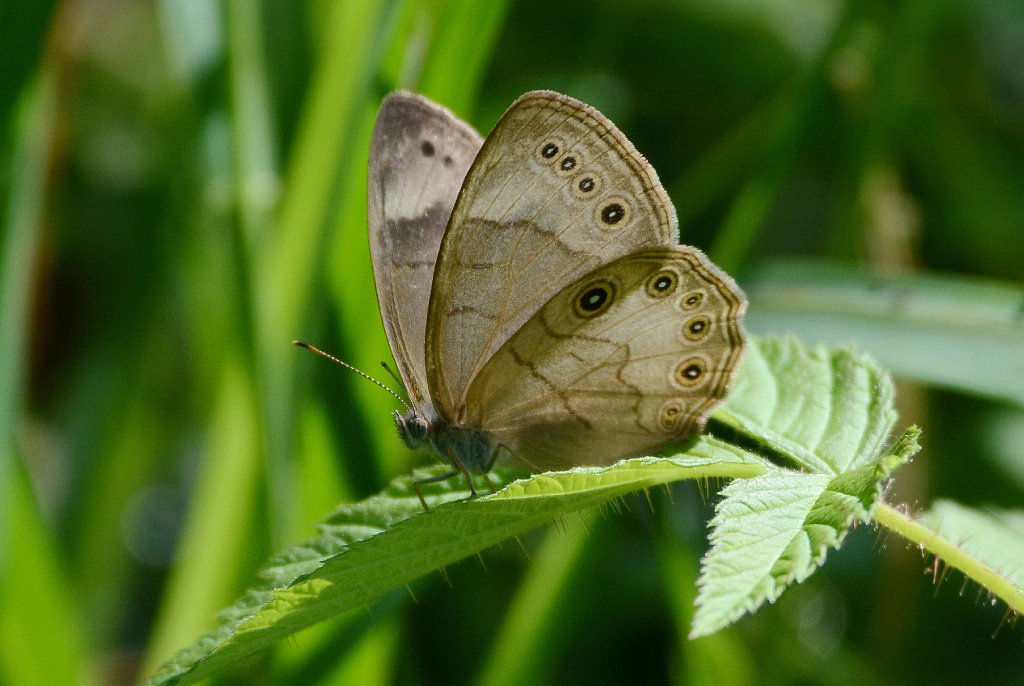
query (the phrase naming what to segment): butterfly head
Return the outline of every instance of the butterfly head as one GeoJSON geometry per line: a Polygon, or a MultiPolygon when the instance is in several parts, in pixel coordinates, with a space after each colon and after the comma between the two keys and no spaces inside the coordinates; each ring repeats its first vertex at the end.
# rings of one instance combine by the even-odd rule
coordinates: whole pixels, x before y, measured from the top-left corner
{"type": "Polygon", "coordinates": [[[429,433],[430,425],[427,419],[419,415],[414,410],[403,416],[400,412],[396,411],[393,414],[394,419],[400,435],[407,447],[414,450],[420,447],[426,439],[429,433]]]}

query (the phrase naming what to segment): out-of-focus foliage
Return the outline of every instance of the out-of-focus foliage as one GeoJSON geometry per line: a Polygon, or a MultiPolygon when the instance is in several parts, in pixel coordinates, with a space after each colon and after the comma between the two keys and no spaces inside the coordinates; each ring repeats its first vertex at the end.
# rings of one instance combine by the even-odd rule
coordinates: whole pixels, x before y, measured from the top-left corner
{"type": "MultiPolygon", "coordinates": [[[[927,272],[927,314],[944,329],[980,327],[933,364],[966,367],[979,352],[969,341],[988,336],[985,366],[1022,379],[1024,304],[1000,310],[998,327],[970,318],[968,280],[987,280],[1000,295],[1024,288],[1024,8],[1017,0],[870,2],[514,1],[67,0],[61,3],[12,0],[0,11],[0,683],[131,683],[210,627],[268,556],[301,539],[340,502],[365,496],[431,458],[406,452],[389,423],[394,401],[367,383],[289,346],[291,338],[307,338],[367,371],[388,357],[372,286],[365,229],[365,163],[372,116],[383,94],[397,86],[421,90],[486,131],[517,94],[547,87],[584,99],[605,112],[653,163],[678,207],[684,241],[702,247],[752,289],[751,313],[758,313],[758,292],[771,294],[772,267],[796,257],[888,278],[927,272]],[[956,275],[943,307],[943,273],[956,275]]],[[[544,682],[809,683],[1016,683],[1024,669],[1019,628],[999,627],[1002,612],[953,573],[932,585],[931,561],[862,529],[808,582],[722,634],[687,642],[694,587],[664,582],[696,571],[713,507],[694,488],[626,500],[622,510],[532,534],[519,546],[505,546],[422,582],[371,607],[304,632],[217,677],[225,683],[267,683],[544,682]]],[[[914,465],[902,470],[889,498],[921,509],[935,498],[1019,510],[1024,497],[1024,413],[1012,394],[979,389],[960,374],[935,372],[898,387],[902,424],[921,424],[926,442],[914,465]]],[[[903,321],[900,294],[887,292],[872,305],[861,346],[883,359],[907,359],[906,337],[885,335],[875,303],[886,303],[894,324],[903,321]]],[[[814,279],[781,279],[795,301],[791,312],[776,297],[756,320],[757,332],[784,333],[800,314],[801,336],[815,342],[798,289],[815,289],[814,279]]],[[[843,335],[860,341],[855,315],[844,319],[843,335]]]]}

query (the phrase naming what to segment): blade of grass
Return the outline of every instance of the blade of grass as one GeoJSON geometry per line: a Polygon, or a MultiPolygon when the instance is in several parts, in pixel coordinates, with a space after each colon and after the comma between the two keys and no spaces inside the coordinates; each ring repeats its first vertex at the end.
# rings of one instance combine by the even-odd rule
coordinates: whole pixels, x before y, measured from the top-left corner
{"type": "Polygon", "coordinates": [[[438,10],[433,39],[425,59],[419,89],[424,94],[443,103],[455,112],[466,113],[475,102],[485,70],[488,65],[506,16],[508,1],[480,2],[476,0],[449,0],[438,10]]]}
{"type": "MultiPolygon", "coordinates": [[[[911,3],[885,15],[886,31],[880,34],[884,43],[875,48],[872,34],[867,40],[858,23],[846,47],[868,63],[867,84],[845,94],[853,111],[861,114],[851,120],[846,137],[837,148],[841,173],[836,210],[827,229],[831,256],[847,256],[855,254],[858,240],[862,240],[865,220],[859,206],[873,170],[899,154],[897,149],[914,112],[915,98],[923,80],[928,78],[926,72],[932,27],[940,5],[936,3],[911,3]]],[[[851,6],[851,13],[867,13],[867,21],[877,21],[874,8],[869,5],[851,6]]]]}
{"type": "MultiPolygon", "coordinates": [[[[55,82],[45,73],[24,92],[19,105],[14,129],[16,140],[11,169],[11,181],[4,199],[6,203],[0,247],[0,329],[3,333],[0,337],[0,511],[6,511],[6,490],[12,465],[15,432],[24,392],[29,331],[29,305],[43,219],[48,169],[47,162],[53,142],[55,110],[55,82]]],[[[0,573],[3,569],[6,528],[0,525],[0,573]]]]}
{"type": "Polygon", "coordinates": [[[58,539],[42,520],[25,474],[18,469],[15,477],[7,486],[11,498],[3,512],[3,522],[11,527],[9,561],[0,585],[0,682],[29,686],[47,686],[53,684],[80,684],[87,686],[96,682],[86,668],[84,631],[77,615],[72,589],[61,568],[58,539]]]}
{"type": "Polygon", "coordinates": [[[688,550],[682,542],[670,536],[663,530],[657,547],[665,590],[676,631],[678,663],[674,665],[675,683],[702,686],[740,685],[752,683],[755,669],[752,657],[732,632],[724,631],[692,640],[688,638],[693,619],[698,571],[695,552],[688,550]]]}
{"type": "MultiPolygon", "coordinates": [[[[179,270],[190,276],[180,287],[186,312],[185,344],[189,350],[192,379],[200,396],[211,400],[196,403],[205,434],[198,450],[199,470],[174,564],[162,596],[142,664],[160,660],[183,637],[205,629],[223,598],[236,594],[238,581],[250,572],[252,561],[266,554],[265,541],[258,535],[244,535],[258,518],[256,485],[265,472],[260,457],[258,412],[253,400],[251,323],[246,313],[251,302],[249,265],[260,241],[265,241],[270,209],[276,199],[276,162],[262,57],[264,47],[258,8],[244,3],[228,3],[224,21],[206,29],[227,32],[209,39],[211,44],[228,49],[232,106],[227,120],[217,102],[181,127],[190,132],[199,129],[204,135],[197,141],[188,140],[186,170],[198,170],[200,188],[228,188],[235,192],[223,205],[195,192],[188,179],[178,185],[179,207],[177,220],[188,240],[173,245],[179,270]]],[[[162,26],[167,44],[190,47],[197,17],[164,6],[162,26]]],[[[195,102],[201,102],[198,70],[181,70],[182,85],[195,102]]]]}
{"type": "Polygon", "coordinates": [[[310,628],[298,633],[285,645],[280,646],[275,654],[274,668],[267,683],[282,684],[316,684],[324,686],[354,684],[366,685],[400,683],[402,679],[396,679],[396,669],[406,657],[399,645],[402,636],[400,620],[376,603],[370,615],[342,617],[335,623],[310,628]]]}
{"type": "Polygon", "coordinates": [[[835,30],[816,61],[777,96],[750,116],[716,148],[711,151],[680,180],[673,184],[679,215],[681,237],[686,243],[687,227],[709,207],[733,188],[739,178],[748,177],[728,212],[708,254],[718,264],[728,271],[735,271],[746,261],[765,218],[772,207],[780,189],[787,179],[806,135],[807,123],[814,115],[823,97],[829,92],[828,71],[834,48],[846,37],[846,22],[837,21],[835,30]]]}
{"type": "Polygon", "coordinates": [[[853,341],[897,374],[927,383],[1024,404],[1024,316],[1024,292],[1019,285],[944,275],[876,276],[864,271],[832,264],[784,262],[761,268],[744,281],[751,305],[746,324],[752,332],[788,330],[810,341],[838,344],[853,341]]]}
{"type": "Polygon", "coordinates": [[[330,224],[344,152],[350,148],[355,119],[364,100],[378,50],[381,3],[375,0],[360,3],[336,2],[325,9],[325,47],[310,85],[309,98],[289,161],[276,229],[252,264],[255,350],[259,377],[260,410],[267,471],[268,502],[271,514],[272,539],[279,548],[302,528],[298,524],[298,496],[291,458],[291,437],[293,429],[293,373],[295,352],[287,342],[300,335],[299,328],[307,312],[313,287],[324,266],[316,253],[323,245],[325,230],[330,224]]]}
{"type": "Polygon", "coordinates": [[[270,213],[276,201],[279,180],[275,149],[277,145],[271,123],[271,106],[268,100],[268,87],[265,79],[267,72],[263,57],[266,45],[263,39],[261,5],[243,0],[231,0],[226,3],[228,50],[230,76],[235,184],[240,228],[247,246],[253,251],[264,237],[270,220],[270,213]]]}
{"type": "Polygon", "coordinates": [[[596,519],[593,512],[583,512],[581,524],[564,529],[554,528],[547,532],[540,550],[534,555],[525,577],[518,587],[495,639],[492,643],[476,683],[482,686],[499,686],[543,681],[544,660],[550,653],[548,642],[561,616],[559,609],[564,601],[566,590],[579,566],[590,539],[590,530],[596,519]]]}
{"type": "MultiPolygon", "coordinates": [[[[506,2],[482,3],[453,0],[432,6],[412,5],[387,25],[393,33],[383,56],[382,77],[388,85],[420,90],[464,117],[470,104],[474,102],[482,73],[495,46],[505,13],[506,2]]],[[[363,106],[358,126],[352,126],[354,145],[346,151],[344,185],[339,191],[339,203],[332,245],[329,276],[342,337],[343,352],[356,366],[366,370],[379,370],[379,361],[389,357],[389,349],[381,326],[367,327],[367,322],[379,322],[379,311],[374,290],[366,230],[366,164],[373,121],[379,102],[374,98],[363,106]]],[[[390,417],[395,401],[367,383],[353,380],[354,406],[347,410],[353,427],[367,424],[369,430],[345,437],[350,450],[361,453],[413,456],[402,450],[390,417]]],[[[408,464],[392,461],[377,471],[391,476],[408,469],[408,464]]]]}
{"type": "MultiPolygon", "coordinates": [[[[166,448],[177,438],[176,428],[166,423],[166,406],[141,379],[148,379],[159,388],[161,370],[166,371],[166,359],[159,344],[166,338],[162,322],[148,323],[132,346],[119,349],[110,355],[93,353],[88,373],[73,381],[75,395],[65,401],[76,416],[67,433],[75,434],[79,422],[94,422],[99,426],[94,435],[74,438],[73,448],[90,467],[83,477],[71,515],[74,535],[71,541],[69,563],[90,631],[88,637],[93,647],[102,649],[118,641],[123,625],[137,610],[136,599],[124,590],[139,581],[139,561],[126,543],[128,530],[137,530],[138,520],[128,517],[139,497],[154,486],[166,485],[166,448]]],[[[143,536],[150,539],[168,532],[146,531],[143,536]]]]}
{"type": "Polygon", "coordinates": [[[55,0],[8,0],[0,6],[0,66],[0,118],[0,122],[9,123],[12,113],[19,105],[20,96],[32,88],[31,82],[36,76],[35,69],[45,48],[45,36],[51,24],[54,12],[58,4],[55,0]]]}
{"type": "Polygon", "coordinates": [[[256,416],[250,383],[239,362],[228,360],[224,372],[220,398],[211,418],[210,441],[201,460],[203,471],[194,494],[174,566],[164,591],[160,610],[147,647],[143,670],[146,674],[169,657],[177,647],[208,627],[215,612],[237,592],[237,584],[248,570],[248,540],[238,532],[245,531],[256,506],[256,479],[259,473],[256,416]]]}

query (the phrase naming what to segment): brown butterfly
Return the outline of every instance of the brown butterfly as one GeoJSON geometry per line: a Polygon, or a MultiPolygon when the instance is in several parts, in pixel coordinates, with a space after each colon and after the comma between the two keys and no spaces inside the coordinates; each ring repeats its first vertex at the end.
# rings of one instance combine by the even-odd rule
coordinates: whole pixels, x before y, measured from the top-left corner
{"type": "Polygon", "coordinates": [[[733,280],[696,248],[679,245],[676,213],[654,170],[610,120],[590,106],[552,91],[533,91],[513,103],[486,140],[444,108],[419,95],[398,91],[386,97],[378,114],[370,151],[368,196],[370,243],[378,296],[386,332],[412,407],[406,415],[395,412],[395,420],[410,449],[428,442],[446,462],[465,474],[486,472],[500,458],[538,471],[582,465],[602,465],[651,451],[702,430],[707,416],[726,394],[745,349],[742,321],[747,299],[733,280]]]}

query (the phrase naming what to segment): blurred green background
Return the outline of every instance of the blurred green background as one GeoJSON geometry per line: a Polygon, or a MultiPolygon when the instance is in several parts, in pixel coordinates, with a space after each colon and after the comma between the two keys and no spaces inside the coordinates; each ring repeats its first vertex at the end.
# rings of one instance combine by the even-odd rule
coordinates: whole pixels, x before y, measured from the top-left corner
{"type": "MultiPolygon", "coordinates": [[[[898,477],[889,499],[922,508],[939,495],[977,506],[1021,507],[1024,482],[1024,7],[1019,0],[828,1],[551,0],[491,1],[5,0],[0,12],[0,454],[0,684],[134,683],[213,624],[215,612],[241,594],[267,556],[307,537],[338,502],[364,497],[431,458],[404,450],[390,423],[393,400],[362,380],[288,344],[306,338],[372,374],[389,355],[377,312],[365,234],[366,155],[373,116],[382,96],[397,85],[427,93],[486,132],[516,96],[535,87],[560,90],[601,108],[652,162],[678,207],[683,241],[704,248],[749,291],[754,333],[798,332],[807,342],[853,340],[900,373],[901,424],[922,424],[925,449],[898,477]]],[[[712,508],[707,492],[689,484],[626,501],[622,509],[553,527],[501,548],[421,581],[363,612],[336,618],[225,672],[222,683],[1019,683],[1024,670],[1020,627],[1000,626],[1004,610],[955,573],[935,585],[927,558],[872,530],[860,530],[812,579],[727,631],[698,641],[686,640],[696,573],[712,508]]]]}

